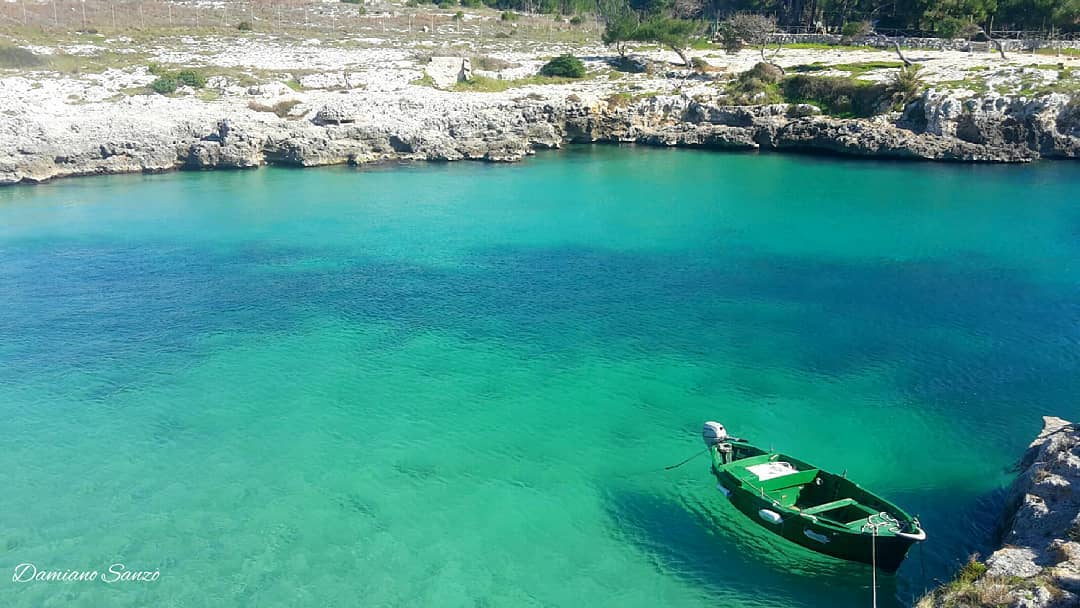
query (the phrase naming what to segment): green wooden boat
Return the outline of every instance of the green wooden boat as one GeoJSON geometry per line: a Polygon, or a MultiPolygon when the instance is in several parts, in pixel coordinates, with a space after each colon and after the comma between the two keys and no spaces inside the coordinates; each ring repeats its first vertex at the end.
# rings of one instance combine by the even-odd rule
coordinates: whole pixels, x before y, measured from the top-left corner
{"type": "Polygon", "coordinates": [[[729,437],[720,423],[706,422],[703,437],[712,457],[712,471],[719,483],[717,487],[741,513],[770,531],[802,546],[833,557],[875,565],[885,572],[896,572],[913,544],[925,540],[926,535],[919,521],[894,504],[840,475],[821,470],[805,462],[781,453],[756,447],[742,439],[729,437]]]}

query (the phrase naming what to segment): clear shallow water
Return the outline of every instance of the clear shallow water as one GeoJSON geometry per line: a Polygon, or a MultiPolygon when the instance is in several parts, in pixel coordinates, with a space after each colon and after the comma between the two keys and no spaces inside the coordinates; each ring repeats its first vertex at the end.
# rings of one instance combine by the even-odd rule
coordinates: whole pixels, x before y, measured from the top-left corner
{"type": "Polygon", "coordinates": [[[921,515],[931,538],[894,577],[881,577],[882,605],[903,605],[973,552],[987,549],[1009,469],[1046,414],[1080,416],[1080,173],[1071,163],[976,167],[650,150],[577,148],[506,167],[463,163],[364,170],[284,170],[96,178],[0,190],[0,562],[0,606],[714,606],[867,606],[870,569],[824,558],[783,543],[742,521],[715,490],[704,457],[668,473],[661,470],[697,451],[705,418],[850,476],[921,515]],[[160,569],[156,583],[10,583],[11,569],[21,561],[52,569],[160,569]]]}

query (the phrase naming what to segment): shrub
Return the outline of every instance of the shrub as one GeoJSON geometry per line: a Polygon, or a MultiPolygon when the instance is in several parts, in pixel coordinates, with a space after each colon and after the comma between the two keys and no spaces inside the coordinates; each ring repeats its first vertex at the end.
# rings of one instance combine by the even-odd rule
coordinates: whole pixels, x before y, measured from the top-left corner
{"type": "Polygon", "coordinates": [[[843,25],[841,31],[842,36],[848,41],[866,36],[868,34],[872,31],[872,26],[870,22],[866,21],[856,21],[852,22],[848,22],[843,25]]]}
{"type": "Polygon", "coordinates": [[[782,86],[785,98],[790,102],[815,104],[828,114],[847,117],[867,117],[877,114],[889,103],[892,92],[889,87],[883,84],[867,82],[845,77],[815,77],[800,74],[790,77],[783,81],[782,86]]]}
{"type": "Polygon", "coordinates": [[[544,76],[553,77],[580,78],[584,77],[586,73],[585,67],[582,61],[576,57],[570,54],[564,54],[551,60],[540,69],[540,74],[544,76]]]}
{"type": "Polygon", "coordinates": [[[952,39],[958,37],[959,33],[964,26],[965,22],[957,17],[943,15],[934,21],[933,30],[936,35],[942,38],[952,39]]]}
{"type": "Polygon", "coordinates": [[[175,79],[178,83],[198,89],[206,85],[206,78],[200,72],[193,70],[182,70],[176,73],[175,79]]]}
{"type": "Polygon", "coordinates": [[[47,63],[42,57],[24,48],[12,46],[0,46],[0,67],[7,68],[28,68],[41,66],[47,63]]]}
{"type": "Polygon", "coordinates": [[[758,62],[749,70],[740,75],[740,78],[744,77],[757,79],[767,84],[774,84],[778,83],[783,79],[784,75],[783,71],[774,64],[763,62],[758,62]]]}
{"type": "Polygon", "coordinates": [[[783,77],[782,73],[775,65],[760,62],[752,68],[740,74],[729,86],[727,92],[732,98],[732,102],[737,104],[775,103],[783,100],[777,84],[783,77]]]}
{"type": "Polygon", "coordinates": [[[702,72],[706,72],[711,71],[712,67],[704,58],[700,57],[693,57],[691,60],[691,66],[695,71],[702,72]]]}
{"type": "Polygon", "coordinates": [[[462,21],[464,18],[464,14],[463,12],[459,10],[453,15],[452,20],[455,21],[462,21]]]}
{"type": "Polygon", "coordinates": [[[518,21],[518,16],[516,13],[509,11],[503,11],[500,16],[500,20],[505,22],[514,21],[518,21]]]}
{"type": "Polygon", "coordinates": [[[364,0],[339,0],[343,3],[354,4],[363,4],[364,0]]]}
{"type": "Polygon", "coordinates": [[[175,92],[178,86],[178,81],[174,76],[168,75],[159,76],[149,87],[155,92],[161,94],[169,94],[175,92]]]}
{"type": "Polygon", "coordinates": [[[921,92],[924,84],[919,74],[920,66],[914,65],[902,67],[893,77],[889,84],[893,91],[899,95],[901,99],[901,103],[906,104],[915,99],[921,92]]]}
{"type": "Polygon", "coordinates": [[[451,8],[455,5],[453,0],[439,0],[438,5],[437,3],[438,8],[446,10],[451,8]]]}
{"type": "Polygon", "coordinates": [[[575,15],[568,21],[572,25],[579,25],[583,23],[584,19],[579,15],[575,15]]]}
{"type": "Polygon", "coordinates": [[[253,31],[253,26],[251,22],[246,20],[244,21],[240,21],[236,26],[237,30],[242,31],[253,31]]]}
{"type": "Polygon", "coordinates": [[[469,8],[479,8],[484,6],[482,0],[460,0],[461,6],[469,8]]]}
{"type": "Polygon", "coordinates": [[[958,572],[954,580],[961,583],[968,584],[972,583],[981,576],[987,572],[988,568],[986,565],[978,561],[974,555],[969,560],[958,572]]]}

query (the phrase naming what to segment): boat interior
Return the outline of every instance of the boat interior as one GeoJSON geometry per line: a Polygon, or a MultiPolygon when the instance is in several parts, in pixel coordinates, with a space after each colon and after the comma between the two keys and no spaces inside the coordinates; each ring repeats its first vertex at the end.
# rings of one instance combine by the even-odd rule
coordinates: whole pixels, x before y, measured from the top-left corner
{"type": "Polygon", "coordinates": [[[784,460],[780,454],[773,453],[753,456],[735,461],[727,470],[747,486],[785,507],[856,530],[866,523],[868,517],[884,510],[883,505],[866,504],[870,497],[847,479],[810,467],[784,460]]]}

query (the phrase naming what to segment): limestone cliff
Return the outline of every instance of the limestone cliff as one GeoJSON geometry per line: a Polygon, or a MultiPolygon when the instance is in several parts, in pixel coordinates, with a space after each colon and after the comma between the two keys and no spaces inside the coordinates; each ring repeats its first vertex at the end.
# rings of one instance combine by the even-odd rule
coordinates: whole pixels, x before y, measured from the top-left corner
{"type": "Polygon", "coordinates": [[[214,168],[238,168],[272,164],[306,166],[403,160],[459,160],[516,161],[540,148],[558,147],[567,142],[610,142],[748,150],[808,150],[856,156],[975,162],[1024,162],[1041,158],[1077,158],[1080,154],[1080,106],[1061,94],[1031,99],[995,96],[962,99],[930,90],[906,108],[905,113],[868,119],[840,119],[824,116],[810,105],[727,106],[682,95],[653,96],[619,105],[603,100],[487,97],[446,92],[417,98],[386,94],[358,94],[299,106],[300,112],[282,116],[238,106],[153,97],[131,98],[89,106],[77,115],[0,117],[0,184],[38,182],[62,176],[214,168]]]}

